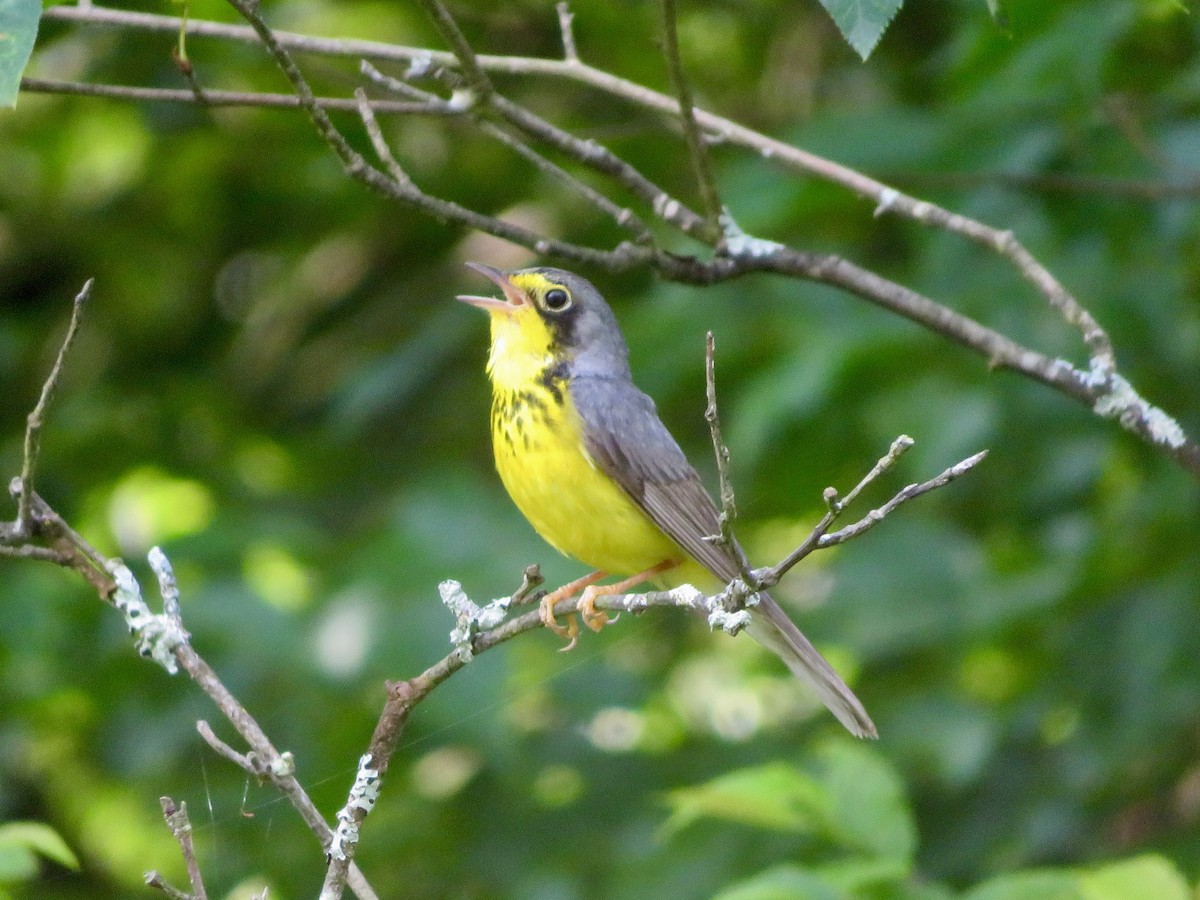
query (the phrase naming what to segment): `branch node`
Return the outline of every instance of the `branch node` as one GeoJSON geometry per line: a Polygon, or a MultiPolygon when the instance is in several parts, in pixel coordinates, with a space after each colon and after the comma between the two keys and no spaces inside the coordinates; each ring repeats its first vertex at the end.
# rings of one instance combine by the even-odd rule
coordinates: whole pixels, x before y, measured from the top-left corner
{"type": "Polygon", "coordinates": [[[718,221],[722,234],[719,250],[725,255],[734,258],[760,259],[772,256],[786,248],[781,243],[751,236],[742,230],[727,208],[722,208],[718,221]]]}
{"type": "Polygon", "coordinates": [[[878,202],[872,215],[877,219],[892,210],[901,196],[899,192],[893,188],[884,188],[879,194],[878,202]]]}
{"type": "Polygon", "coordinates": [[[438,68],[435,64],[431,51],[424,51],[413,56],[410,60],[403,77],[407,80],[414,80],[426,78],[432,76],[438,68]]]}
{"type": "Polygon", "coordinates": [[[274,778],[284,778],[294,776],[296,771],[296,765],[294,756],[291,751],[283,751],[276,757],[269,761],[269,771],[274,778]]]}
{"type": "Polygon", "coordinates": [[[758,595],[742,576],[738,576],[718,594],[706,598],[702,597],[700,608],[708,613],[707,621],[711,630],[720,629],[731,635],[736,635],[751,623],[751,615],[747,608],[758,604],[758,595]]]}
{"type": "MultiPolygon", "coordinates": [[[[156,662],[170,674],[178,673],[178,663],[175,657],[175,649],[186,645],[189,636],[179,620],[177,598],[169,603],[164,596],[164,607],[173,606],[174,613],[153,614],[143,599],[140,587],[129,568],[119,560],[107,561],[106,569],[116,585],[111,601],[124,616],[131,635],[135,638],[135,650],[142,656],[156,662]]],[[[157,555],[151,552],[152,566],[165,564],[169,573],[169,564],[160,549],[157,555]]]]}
{"type": "Polygon", "coordinates": [[[447,107],[451,110],[457,112],[465,112],[473,108],[477,103],[479,99],[478,93],[470,87],[464,87],[453,90],[447,102],[447,107]]]}
{"type": "Polygon", "coordinates": [[[1155,443],[1177,450],[1186,444],[1187,437],[1181,425],[1163,410],[1145,400],[1126,378],[1102,366],[1093,365],[1084,380],[1088,386],[1100,390],[1093,404],[1093,412],[1103,417],[1117,420],[1121,425],[1131,432],[1148,436],[1155,443]]]}
{"type": "Polygon", "coordinates": [[[470,600],[464,592],[460,583],[455,580],[447,580],[440,583],[438,588],[442,601],[455,616],[457,625],[450,633],[450,640],[465,662],[470,660],[474,655],[473,642],[474,636],[480,631],[495,627],[504,619],[513,600],[511,596],[494,600],[481,607],[470,600]]]}
{"type": "MultiPolygon", "coordinates": [[[[192,891],[191,895],[182,895],[197,900],[208,900],[194,848],[191,823],[188,816],[186,802],[180,802],[177,806],[171,797],[163,796],[160,800],[160,804],[166,824],[179,845],[184,859],[192,891]]],[[[176,892],[167,889],[166,884],[160,878],[155,882],[151,882],[151,876],[158,873],[146,873],[146,884],[157,887],[174,898],[176,892]]]]}

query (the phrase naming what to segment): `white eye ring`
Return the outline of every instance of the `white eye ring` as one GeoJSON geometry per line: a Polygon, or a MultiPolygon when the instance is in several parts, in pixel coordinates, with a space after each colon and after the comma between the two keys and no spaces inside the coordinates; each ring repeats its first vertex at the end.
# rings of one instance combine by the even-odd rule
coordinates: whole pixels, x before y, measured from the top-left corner
{"type": "Polygon", "coordinates": [[[571,296],[567,290],[556,287],[546,292],[543,298],[543,304],[548,311],[559,312],[566,310],[571,305],[572,301],[571,296]]]}

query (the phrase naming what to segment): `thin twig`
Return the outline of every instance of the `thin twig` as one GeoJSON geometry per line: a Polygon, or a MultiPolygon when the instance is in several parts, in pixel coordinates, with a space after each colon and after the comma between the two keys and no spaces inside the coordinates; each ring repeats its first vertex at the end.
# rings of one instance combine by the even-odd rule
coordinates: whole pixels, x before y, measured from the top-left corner
{"type": "MultiPolygon", "coordinates": [[[[22,79],[21,90],[36,93],[94,96],[139,101],[195,104],[197,100],[192,90],[57,81],[27,77],[22,79]]],[[[207,107],[244,107],[296,109],[302,106],[301,99],[294,94],[283,94],[208,90],[203,93],[207,107]]],[[[449,114],[445,109],[431,108],[417,103],[388,100],[370,100],[370,105],[377,114],[433,115],[444,116],[449,114]]],[[[339,111],[357,111],[357,101],[348,98],[315,97],[314,101],[321,109],[339,111]]]]}
{"type": "Polygon", "coordinates": [[[633,190],[661,217],[695,237],[711,239],[714,235],[715,217],[708,223],[657,187],[636,169],[593,141],[583,141],[557,127],[521,106],[506,99],[496,92],[473,49],[466,40],[453,17],[440,0],[421,0],[464,71],[468,86],[475,92],[468,102],[459,101],[458,105],[465,110],[480,105],[493,109],[511,124],[525,132],[616,178],[633,190]]]}
{"type": "Polygon", "coordinates": [[[709,427],[719,478],[720,497],[722,509],[722,536],[728,539],[725,529],[737,516],[735,496],[729,472],[730,454],[722,435],[717,402],[715,380],[715,341],[713,332],[709,331],[706,335],[705,367],[707,404],[704,415],[709,427]]]}
{"type": "Polygon", "coordinates": [[[194,900],[207,900],[207,894],[203,881],[192,838],[192,827],[188,816],[186,803],[182,802],[177,806],[170,797],[163,796],[159,800],[166,823],[179,845],[184,859],[191,889],[194,900]]]}
{"type": "MultiPolygon", "coordinates": [[[[106,568],[107,560],[61,518],[35,491],[30,496],[30,514],[36,526],[37,537],[51,546],[45,548],[25,543],[26,539],[15,534],[15,525],[0,525],[0,540],[6,544],[6,554],[46,560],[74,570],[83,576],[105,600],[110,598],[115,586],[106,568]]],[[[20,478],[14,478],[10,488],[10,493],[17,494],[20,489],[20,478]]]]}
{"type": "Polygon", "coordinates": [[[202,86],[192,64],[189,59],[181,54],[179,48],[183,46],[186,26],[186,12],[185,14],[185,24],[181,29],[179,47],[173,48],[172,56],[177,68],[187,82],[197,104],[206,107],[211,105],[206,91],[202,86]]]}
{"type": "Polygon", "coordinates": [[[521,584],[509,599],[509,607],[513,608],[537,601],[540,597],[539,589],[544,582],[544,578],[541,573],[539,564],[528,565],[523,572],[521,584]]]}
{"type": "Polygon", "coordinates": [[[160,873],[154,870],[145,873],[144,882],[147,886],[154,888],[162,892],[171,900],[195,900],[194,896],[178,889],[166,881],[160,873]]]}
{"type": "Polygon", "coordinates": [[[965,459],[946,470],[934,478],[921,483],[908,485],[882,506],[873,510],[860,520],[837,531],[823,535],[819,540],[818,549],[823,549],[834,546],[861,535],[881,521],[898,506],[932,490],[942,487],[969,471],[986,457],[988,451],[985,450],[965,459]]]}
{"type": "MultiPolygon", "coordinates": [[[[380,71],[369,61],[364,59],[359,62],[359,71],[373,82],[386,90],[400,95],[412,100],[445,109],[449,106],[447,102],[437,95],[416,86],[400,78],[395,78],[380,71]]],[[[461,110],[456,108],[451,111],[456,115],[461,114],[461,110]]]]}
{"type": "Polygon", "coordinates": [[[914,444],[912,437],[901,435],[893,441],[888,451],[844,498],[839,500],[838,492],[832,487],[827,487],[822,495],[829,509],[803,542],[775,566],[760,570],[756,574],[759,587],[769,587],[777,583],[786,572],[819,547],[821,539],[849,504],[853,502],[864,489],[894,466],[902,454],[914,444]]]}
{"type": "Polygon", "coordinates": [[[489,77],[480,65],[473,49],[459,28],[455,20],[443,3],[438,0],[419,0],[422,6],[430,16],[439,32],[446,41],[464,71],[469,86],[476,91],[479,99],[483,99],[490,95],[494,89],[489,77]]]}
{"type": "Polygon", "coordinates": [[[606,252],[546,237],[504,220],[482,214],[456,203],[428,195],[411,183],[399,183],[373,167],[354,149],[317,104],[311,88],[289,53],[262,18],[256,0],[229,0],[248,22],[297,92],[302,107],[306,110],[318,133],[340,159],[349,176],[383,195],[412,205],[441,221],[452,221],[528,247],[538,253],[611,268],[635,254],[636,248],[628,244],[606,252]]]}
{"type": "Polygon", "coordinates": [[[834,511],[838,512],[853,503],[865,488],[875,480],[890,470],[904,453],[915,444],[914,440],[907,435],[900,435],[893,442],[888,451],[860,481],[844,498],[838,499],[833,487],[826,490],[826,501],[834,511]]]}
{"type": "Polygon", "coordinates": [[[556,10],[558,17],[564,53],[564,60],[570,63],[579,63],[579,57],[573,30],[573,13],[571,13],[569,4],[566,0],[556,3],[556,10]]]}
{"type": "MultiPolygon", "coordinates": [[[[605,213],[619,226],[630,231],[637,242],[649,244],[654,240],[645,224],[630,208],[620,206],[532,148],[526,143],[482,116],[472,107],[460,107],[402,81],[381,73],[365,59],[360,65],[361,71],[374,82],[387,89],[432,105],[440,105],[446,114],[465,116],[485,134],[512,150],[533,165],[580,195],[599,210],[605,213]]],[[[364,123],[377,154],[391,174],[396,178],[399,169],[378,126],[367,122],[364,117],[364,123]]]]}
{"type": "Polygon", "coordinates": [[[412,185],[411,179],[396,159],[387,142],[369,104],[365,89],[357,88],[354,93],[358,106],[359,114],[377,157],[395,182],[402,185],[412,185]]]}
{"type": "Polygon", "coordinates": [[[825,497],[829,510],[801,544],[777,565],[755,572],[761,585],[767,587],[777,583],[788,571],[814,551],[837,545],[861,534],[873,527],[899,505],[949,483],[972,469],[987,456],[987,451],[982,451],[957,463],[930,480],[907,486],[896,494],[885,504],[851,525],[831,535],[827,532],[834,522],[863,489],[891,468],[899,458],[912,444],[912,439],[903,435],[894,442],[889,451],[863,479],[840,501],[834,488],[826,488],[825,497]]]}
{"type": "Polygon", "coordinates": [[[705,365],[706,387],[706,407],[704,415],[709,427],[718,473],[721,510],[718,516],[719,534],[710,538],[734,554],[737,558],[741,575],[749,584],[753,579],[749,561],[733,532],[733,524],[737,517],[736,499],[729,470],[730,462],[730,453],[722,435],[717,401],[715,379],[715,340],[712,331],[706,333],[705,365]]]}
{"type": "Polygon", "coordinates": [[[51,562],[61,566],[70,566],[68,555],[54,549],[28,544],[17,546],[12,546],[0,543],[0,557],[4,557],[39,560],[51,562]]]}
{"type": "Polygon", "coordinates": [[[219,755],[260,780],[269,777],[269,771],[254,753],[242,754],[217,736],[207,721],[197,720],[196,729],[204,741],[219,755]]]}
{"type": "Polygon", "coordinates": [[[672,85],[678,99],[680,120],[700,195],[709,221],[715,224],[721,216],[722,207],[707,147],[697,125],[691,89],[684,71],[678,44],[676,0],[660,0],[662,15],[663,51],[672,85]]]}
{"type": "Polygon", "coordinates": [[[41,444],[41,433],[50,402],[61,376],[65,359],[76,336],[81,319],[83,307],[90,296],[95,279],[88,279],[74,299],[67,331],[59,348],[53,365],[42,387],[38,402],[28,416],[24,440],[22,470],[20,476],[16,528],[22,538],[34,535],[35,529],[31,514],[34,491],[34,477],[41,444]]]}
{"type": "Polygon", "coordinates": [[[563,152],[584,164],[614,179],[648,205],[659,219],[677,228],[685,234],[705,244],[714,244],[721,234],[719,228],[653,182],[636,168],[596,141],[580,139],[544,119],[536,114],[498,94],[493,94],[488,101],[489,106],[513,126],[563,152]]]}

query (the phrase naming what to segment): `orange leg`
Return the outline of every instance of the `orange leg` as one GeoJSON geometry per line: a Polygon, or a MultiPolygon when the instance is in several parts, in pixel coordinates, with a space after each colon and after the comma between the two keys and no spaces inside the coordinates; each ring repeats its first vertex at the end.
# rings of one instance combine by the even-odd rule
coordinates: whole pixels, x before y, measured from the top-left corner
{"type": "Polygon", "coordinates": [[[565,649],[570,649],[575,645],[578,634],[578,626],[573,616],[569,620],[567,628],[558,624],[554,614],[554,607],[560,601],[573,596],[583,589],[587,588],[608,574],[602,571],[595,571],[560,587],[543,598],[539,605],[540,618],[545,626],[563,638],[569,638],[570,642],[565,649]]]}
{"type": "Polygon", "coordinates": [[[679,564],[679,560],[669,559],[630,577],[609,585],[598,586],[591,584],[585,588],[578,605],[583,622],[594,631],[598,632],[611,621],[607,613],[595,607],[596,597],[622,594],[631,588],[650,580],[656,575],[675,567],[679,564]]]}

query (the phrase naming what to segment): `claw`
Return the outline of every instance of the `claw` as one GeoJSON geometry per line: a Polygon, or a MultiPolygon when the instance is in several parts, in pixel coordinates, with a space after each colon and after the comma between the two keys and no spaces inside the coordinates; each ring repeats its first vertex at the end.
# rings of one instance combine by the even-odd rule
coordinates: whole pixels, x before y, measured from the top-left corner
{"type": "MultiPolygon", "coordinates": [[[[575,624],[575,616],[570,616],[568,620],[569,624],[565,627],[557,622],[554,612],[554,607],[563,597],[557,596],[558,592],[554,592],[544,597],[539,603],[539,616],[544,626],[563,638],[573,637],[571,633],[571,625],[575,624]]],[[[575,625],[575,634],[578,635],[578,626],[575,625]]]]}
{"type": "Polygon", "coordinates": [[[598,632],[609,623],[616,620],[602,610],[598,610],[595,605],[596,597],[603,593],[594,586],[590,586],[584,590],[578,605],[579,612],[584,624],[594,632],[598,632]]]}
{"type": "MultiPolygon", "coordinates": [[[[584,576],[557,589],[544,597],[539,603],[539,617],[544,625],[560,637],[569,641],[561,650],[565,652],[571,650],[577,644],[579,633],[578,623],[574,615],[570,616],[565,627],[559,624],[554,614],[554,608],[559,601],[573,596],[582,589],[590,590],[594,582],[604,577],[606,573],[599,571],[584,576]]],[[[596,614],[593,606],[592,613],[596,614]]]]}
{"type": "Polygon", "coordinates": [[[571,651],[578,644],[579,630],[577,618],[573,615],[568,618],[568,626],[564,629],[560,628],[564,635],[569,638],[568,643],[558,649],[560,653],[565,653],[571,651]]]}

